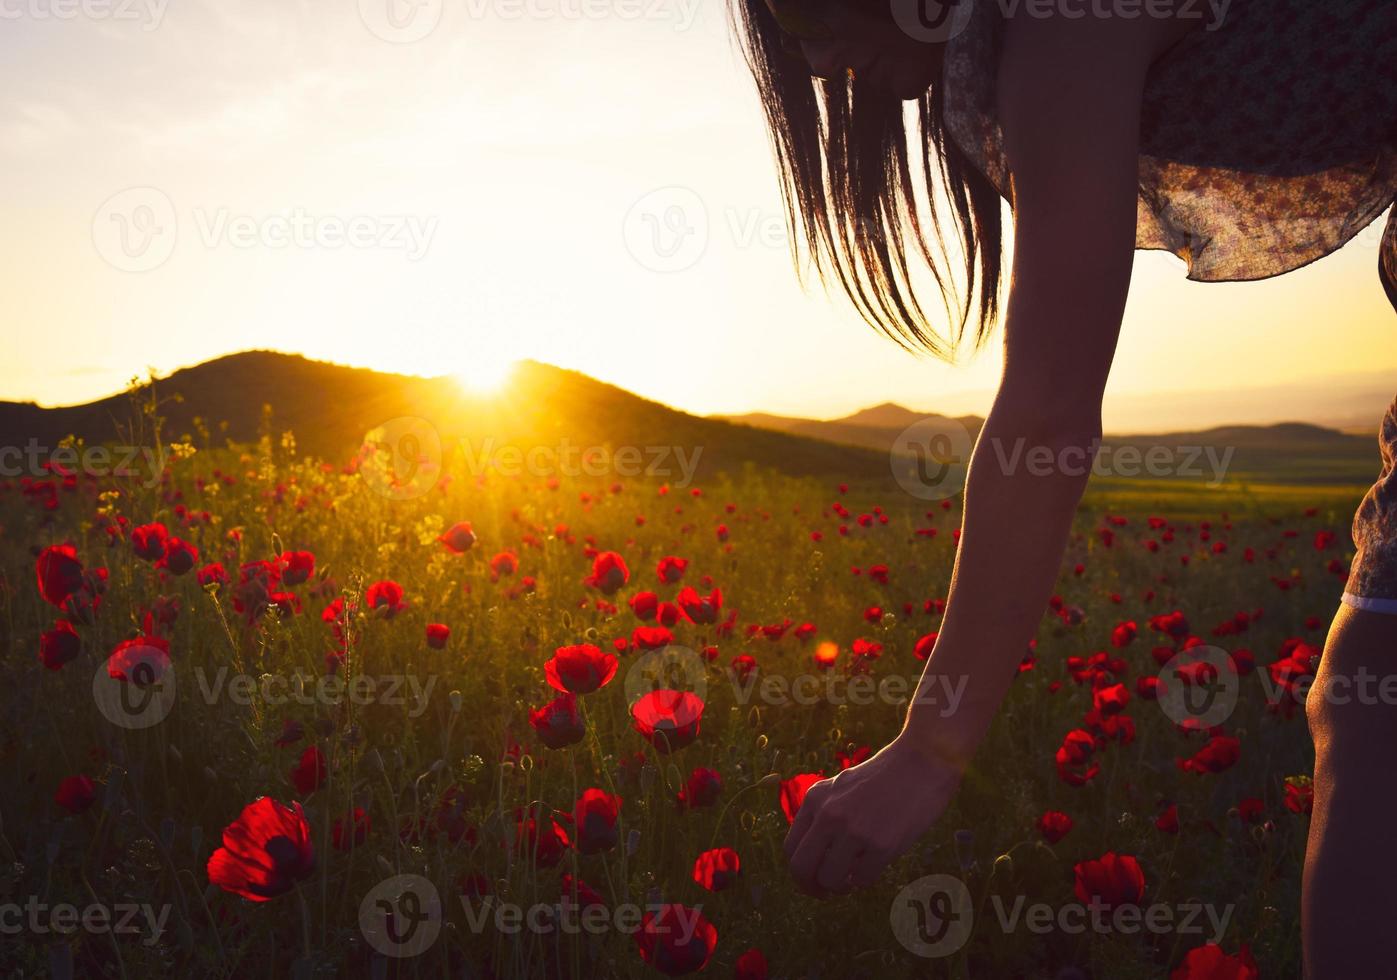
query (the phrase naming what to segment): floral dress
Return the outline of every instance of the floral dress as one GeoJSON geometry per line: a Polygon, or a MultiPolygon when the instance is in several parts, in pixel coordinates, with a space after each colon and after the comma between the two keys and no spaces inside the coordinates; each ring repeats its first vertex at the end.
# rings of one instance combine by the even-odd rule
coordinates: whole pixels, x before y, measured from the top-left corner
{"type": "MultiPolygon", "coordinates": [[[[1147,78],[1142,111],[1136,248],[1169,250],[1188,264],[1188,279],[1208,282],[1254,280],[1284,274],[1330,254],[1359,235],[1373,244],[1380,280],[1397,308],[1397,212],[1380,234],[1375,223],[1397,200],[1397,0],[1234,0],[1218,18],[1207,3],[1194,4],[1204,22],[1154,63],[1147,78]]],[[[959,149],[1004,193],[1010,185],[995,108],[996,68],[1005,25],[995,0],[961,0],[975,5],[947,47],[944,83],[947,131],[959,149]]],[[[1397,614],[1397,399],[1381,425],[1382,473],[1358,510],[1352,530],[1357,551],[1343,599],[1352,606],[1397,614]]]]}

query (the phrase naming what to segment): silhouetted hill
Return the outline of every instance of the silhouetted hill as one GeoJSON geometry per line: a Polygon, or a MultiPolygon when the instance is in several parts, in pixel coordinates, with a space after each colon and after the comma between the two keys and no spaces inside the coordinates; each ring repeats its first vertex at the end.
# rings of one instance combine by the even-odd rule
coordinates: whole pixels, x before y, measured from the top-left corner
{"type": "MultiPolygon", "coordinates": [[[[1103,440],[1104,458],[1128,446],[1143,454],[1156,446],[1175,450],[1179,468],[1195,474],[1206,464],[1185,462],[1205,459],[1207,467],[1223,467],[1230,477],[1280,482],[1367,483],[1376,475],[1378,464],[1375,439],[1368,435],[1354,435],[1307,423],[1292,422],[1269,425],[1232,425],[1187,432],[1109,435],[1103,440]],[[1193,454],[1195,447],[1213,455],[1193,454]]],[[[977,416],[950,417],[931,413],[917,413],[893,403],[885,403],[835,420],[815,420],[758,413],[727,418],[732,421],[815,439],[868,448],[883,453],[892,452],[900,436],[912,425],[929,420],[937,430],[946,431],[955,422],[966,432],[966,443],[978,436],[984,420],[977,416]]]]}
{"type": "MultiPolygon", "coordinates": [[[[405,376],[330,364],[266,350],[231,355],[178,371],[154,383],[167,441],[195,436],[201,419],[213,445],[253,442],[264,428],[264,406],[270,406],[271,433],[294,432],[298,451],[337,462],[346,461],[361,444],[366,433],[392,419],[410,416],[428,419],[447,443],[478,451],[511,447],[637,447],[648,462],[651,447],[680,447],[690,454],[699,449],[698,474],[705,477],[752,463],[796,475],[865,475],[872,480],[889,479],[886,455],[851,446],[835,445],[796,435],[688,415],[575,372],[535,362],[519,363],[507,388],[491,398],[466,395],[453,379],[405,376]]],[[[137,412],[130,392],[83,405],[48,409],[25,403],[0,403],[0,444],[53,446],[72,433],[91,443],[123,441],[137,412]]],[[[149,385],[137,394],[149,401],[149,385]]]]}

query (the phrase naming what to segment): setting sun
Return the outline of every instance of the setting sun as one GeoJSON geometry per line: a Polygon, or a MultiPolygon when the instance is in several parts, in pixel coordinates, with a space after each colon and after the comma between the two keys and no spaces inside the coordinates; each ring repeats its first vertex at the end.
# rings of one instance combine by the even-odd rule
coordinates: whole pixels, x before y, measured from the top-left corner
{"type": "Polygon", "coordinates": [[[472,394],[494,394],[504,387],[512,375],[517,364],[515,359],[496,356],[485,355],[468,358],[464,364],[453,373],[458,384],[466,391],[472,394]]]}

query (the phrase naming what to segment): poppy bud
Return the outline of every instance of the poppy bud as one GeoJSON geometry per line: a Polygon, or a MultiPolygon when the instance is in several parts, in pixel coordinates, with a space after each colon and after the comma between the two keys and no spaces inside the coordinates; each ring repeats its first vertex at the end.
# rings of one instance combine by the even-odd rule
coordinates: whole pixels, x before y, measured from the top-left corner
{"type": "Polygon", "coordinates": [[[781,782],[781,777],[779,773],[775,772],[771,772],[760,779],[756,785],[759,789],[777,785],[781,782]]]}
{"type": "Polygon", "coordinates": [[[1012,856],[1006,853],[997,857],[993,865],[992,874],[1002,874],[1010,877],[1014,871],[1014,862],[1012,856]]]}
{"type": "Polygon", "coordinates": [[[463,702],[463,694],[458,690],[452,690],[448,695],[451,707],[452,713],[458,713],[462,710],[463,702]]]}

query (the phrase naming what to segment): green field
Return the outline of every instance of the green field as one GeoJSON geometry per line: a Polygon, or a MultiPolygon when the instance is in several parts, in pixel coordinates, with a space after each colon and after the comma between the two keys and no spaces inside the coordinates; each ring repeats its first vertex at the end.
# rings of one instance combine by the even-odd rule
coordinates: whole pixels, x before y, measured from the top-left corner
{"type": "Polygon", "coordinates": [[[700,912],[717,933],[703,972],[731,976],[745,952],[759,949],[773,976],[1058,976],[1073,966],[1095,977],[1164,977],[1211,936],[1197,931],[1041,933],[998,923],[995,901],[1072,905],[1075,866],[1112,852],[1137,858],[1144,881],[1140,904],[1176,909],[1202,902],[1228,916],[1217,938],[1228,956],[1247,946],[1265,976],[1293,975],[1299,954],[1298,890],[1306,827],[1303,784],[1313,762],[1302,711],[1263,681],[1298,643],[1321,645],[1351,551],[1346,528],[1361,487],[1268,482],[1212,489],[1181,481],[1095,481],[1083,506],[1058,589],[1064,614],[1046,610],[1034,653],[945,818],[871,890],[822,902],[796,893],[784,868],[782,782],[804,773],[837,773],[841,755],[883,744],[898,728],[903,705],[828,694],[861,678],[915,677],[917,639],[938,630],[960,507],[755,470],[672,489],[643,478],[467,475],[452,463],[420,493],[392,487],[371,458],[360,472],[299,458],[270,438],[243,451],[198,451],[176,461],[164,481],[50,477],[8,481],[0,497],[6,684],[0,715],[0,858],[10,902],[141,904],[167,913],[160,934],[27,933],[0,946],[0,963],[14,975],[129,976],[656,976],[619,915],[598,931],[506,930],[479,910],[557,904],[570,874],[612,911],[677,903],[700,912]],[[643,626],[628,601],[645,591],[671,603],[685,586],[722,596],[715,622],[677,618],[668,644],[698,653],[703,706],[698,738],[667,753],[636,730],[631,708],[643,626]],[[1251,653],[1256,665],[1222,731],[1240,741],[1240,757],[1216,772],[1181,769],[1209,740],[1180,729],[1137,686],[1192,642],[1251,653]],[[248,901],[210,880],[209,859],[243,809],[261,796],[302,805],[314,867],[282,863],[268,901],[248,901]],[[931,873],[958,877],[975,901],[974,932],[955,954],[923,959],[898,940],[889,917],[900,888],[931,873]],[[360,923],[366,896],[399,874],[427,879],[441,898],[440,931],[419,956],[384,956],[360,923]],[[579,695],[576,742],[549,749],[529,714],[556,697],[543,668],[557,649],[583,643],[618,656],[618,674],[597,692],[579,695]],[[116,723],[97,689],[112,685],[110,656],[130,639],[168,648],[169,703],[149,728],[116,723]],[[85,572],[106,568],[58,609],[36,589],[36,557],[66,542],[85,572]],[[379,678],[373,699],[268,697],[258,681],[379,678]],[[770,703],[737,681],[734,659],[746,654],[758,678],[817,677],[823,693],[810,703],[770,703]],[[591,787],[622,798],[614,833],[581,853],[588,822],[571,820],[577,799],[591,787]],[[1099,771],[1078,787],[1060,775],[1054,752],[1075,729],[1087,729],[1099,771]],[[730,887],[712,892],[694,880],[695,860],[712,848],[732,848],[741,867],[730,887]],[[41,635],[67,619],[81,649],[54,670],[39,662],[41,635]],[[587,584],[598,551],[620,554],[630,577],[610,596],[587,584]],[[154,522],[198,551],[189,571],[153,556],[154,522]],[[713,769],[722,785],[706,806],[675,803],[697,768],[713,769]],[[1123,684],[1125,712],[1091,722],[1094,692],[1123,684]],[[54,798],[66,776],[91,780],[88,806],[64,807],[54,798]],[[1073,829],[1051,845],[1035,826],[1047,810],[1069,814],[1073,829]],[[459,520],[471,523],[476,543],[458,555],[438,539],[459,520]],[[315,571],[298,583],[278,555],[311,552],[315,571]],[[688,560],[680,582],[660,582],[656,566],[668,555],[688,560]],[[402,701],[382,693],[394,677],[427,694],[402,701]],[[1170,636],[1149,620],[1180,611],[1187,631],[1170,636]],[[441,650],[426,643],[428,624],[450,627],[441,650]],[[1133,641],[1112,646],[1119,623],[1136,623],[1133,641]],[[250,677],[247,697],[217,678],[250,677]],[[814,664],[823,643],[838,648],[828,666],[814,664]],[[1156,826],[1175,807],[1177,831],[1156,826]]]}

